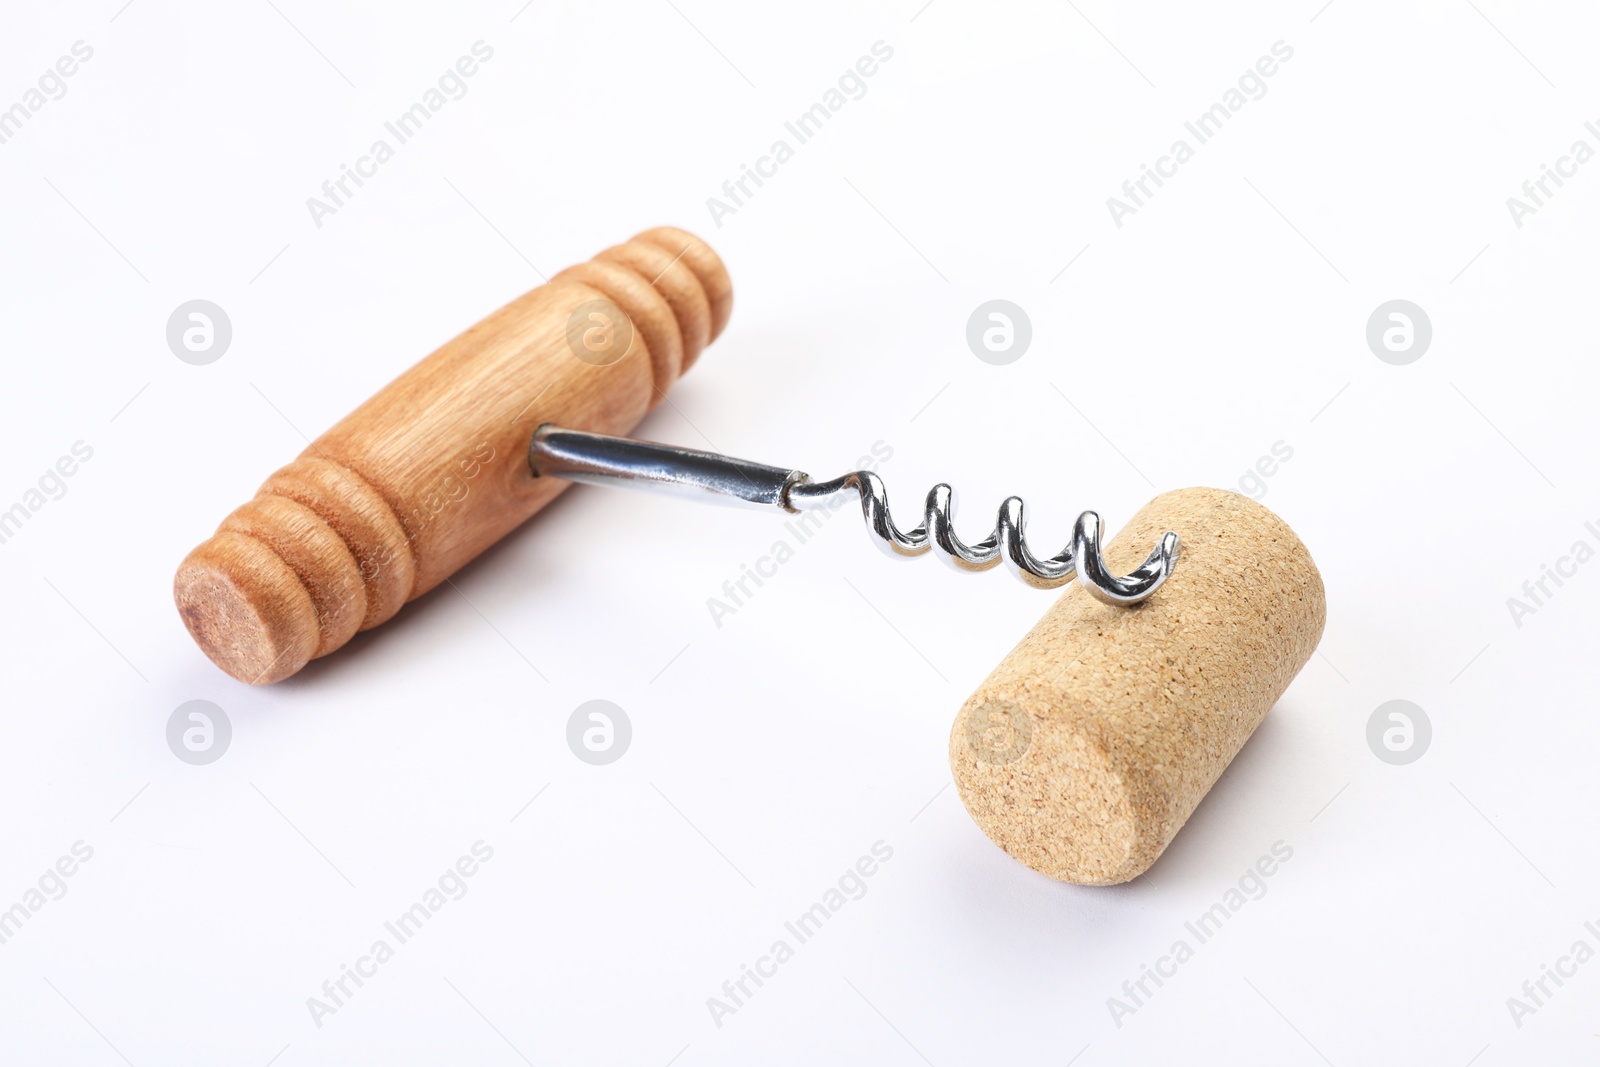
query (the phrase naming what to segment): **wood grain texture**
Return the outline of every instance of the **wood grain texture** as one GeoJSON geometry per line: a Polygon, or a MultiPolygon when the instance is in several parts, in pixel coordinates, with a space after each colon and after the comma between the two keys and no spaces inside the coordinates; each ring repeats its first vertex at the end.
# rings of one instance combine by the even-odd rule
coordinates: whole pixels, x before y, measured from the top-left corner
{"type": "Polygon", "coordinates": [[[514,300],[416,364],[312,443],[297,459],[271,476],[253,499],[225,518],[216,535],[193,550],[178,568],[173,593],[183,621],[202,650],[231,676],[253,684],[275,683],[394,615],[405,603],[432,589],[559,494],[570,483],[531,475],[526,456],[533,429],[546,421],[599,433],[628,434],[725,326],[733,304],[731,282],[717,253],[686,231],[663,227],[644,232],[514,300]]]}
{"type": "Polygon", "coordinates": [[[1095,886],[1129,881],[1156,860],[1310,657],[1322,635],[1326,612],[1323,582],[1309,553],[1289,526],[1265,507],[1233,492],[1199,488],[1164,493],[1140,510],[1104,551],[1115,574],[1131,571],[1166,529],[1178,531],[1183,545],[1176,570],[1156,595],[1131,609],[1105,606],[1074,583],[964,704],[951,731],[949,753],[956,784],[967,810],[989,838],[1023,864],[1057,879],[1095,886]]]}

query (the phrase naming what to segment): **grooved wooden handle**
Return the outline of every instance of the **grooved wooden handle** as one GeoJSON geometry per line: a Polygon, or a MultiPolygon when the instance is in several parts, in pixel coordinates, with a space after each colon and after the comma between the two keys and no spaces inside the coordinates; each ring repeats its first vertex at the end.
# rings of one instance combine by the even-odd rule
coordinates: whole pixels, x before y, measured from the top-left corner
{"type": "Polygon", "coordinates": [[[526,457],[532,432],[545,421],[600,433],[627,434],[722,330],[731,312],[732,288],[723,263],[707,244],[683,230],[657,227],[573,267],[493,313],[417,364],[312,443],[299,458],[276,473],[180,564],[173,588],[179,612],[198,645],[222,670],[253,685],[279,681],[395,614],[405,603],[427,592],[550,501],[570,483],[531,476],[526,457]]]}

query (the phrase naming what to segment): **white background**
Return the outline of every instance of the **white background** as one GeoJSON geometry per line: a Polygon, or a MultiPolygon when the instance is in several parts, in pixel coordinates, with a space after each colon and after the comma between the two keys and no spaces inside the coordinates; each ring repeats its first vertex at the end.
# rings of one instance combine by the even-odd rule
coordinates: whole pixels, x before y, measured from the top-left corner
{"type": "Polygon", "coordinates": [[[119,1],[47,6],[10,0],[0,41],[0,108],[82,39],[95,55],[0,152],[4,380],[0,507],[13,504],[79,439],[94,456],[0,551],[4,672],[0,908],[16,902],[80,839],[94,855],[0,952],[0,1060],[52,1064],[976,1063],[1487,1064],[1595,1062],[1600,963],[1587,964],[1519,1027],[1505,1003],[1600,920],[1594,708],[1597,564],[1587,565],[1517,627],[1506,604],[1600,520],[1594,470],[1594,257],[1600,165],[1590,164],[1518,228],[1505,203],[1600,118],[1594,16],[1575,5],[1311,3],[1147,6],[820,2],[781,9],[708,1],[421,5],[119,1]],[[1149,875],[1114,889],[1059,885],[1010,860],[976,830],[949,785],[945,740],[956,708],[1049,603],[1011,578],[884,561],[844,512],[718,629],[705,603],[780,535],[778,519],[602,490],[576,490],[393,622],[271,689],[233,683],[196,651],[169,602],[174,565],[277,466],[397,372],[541,277],[662,222],[699,231],[727,260],[737,292],[732,324],[639,434],[836,475],[880,440],[894,451],[881,468],[905,523],[936,480],[957,486],[972,537],[1010,492],[1030,500],[1033,534],[1053,552],[1084,507],[1116,527],[1160,489],[1238,481],[1278,441],[1293,449],[1263,497],[1311,547],[1328,589],[1323,646],[1149,875]],[[495,50],[468,89],[319,230],[304,204],[480,38],[495,50]],[[305,1004],[479,839],[495,852],[456,900],[319,1029],[305,1004]],[[714,1024],[706,1003],[880,839],[894,859],[737,1014],[714,1024]],[[1105,203],[1281,39],[1294,57],[1139,213],[1114,226],[1105,203]],[[881,39],[895,54],[815,139],[719,228],[705,203],[881,39]],[[1120,1027],[1106,1005],[1279,840],[1294,853],[1254,899],[1120,1027]],[[233,723],[232,747],[209,767],[181,763],[164,741],[168,715],[191,698],[217,702],[233,723]],[[626,708],[635,738],[618,763],[591,768],[567,750],[567,716],[596,697],[626,708]],[[1009,367],[980,363],[964,342],[968,314],[993,297],[1027,309],[1033,346],[1009,367]],[[195,297],[226,309],[235,339],[218,363],[190,367],[166,348],[168,314],[195,297]],[[1423,306],[1435,333],[1423,359],[1391,367],[1366,347],[1367,316],[1395,297],[1423,306]],[[1367,748],[1367,717],[1397,697],[1424,707],[1435,734],[1422,760],[1390,767],[1367,748]]]}

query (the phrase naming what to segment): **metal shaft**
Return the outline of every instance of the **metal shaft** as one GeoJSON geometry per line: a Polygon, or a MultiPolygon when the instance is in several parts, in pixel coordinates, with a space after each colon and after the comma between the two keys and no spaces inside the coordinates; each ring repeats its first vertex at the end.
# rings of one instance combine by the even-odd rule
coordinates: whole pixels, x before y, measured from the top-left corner
{"type": "Polygon", "coordinates": [[[1141,566],[1123,578],[1109,573],[1101,553],[1101,523],[1096,512],[1084,511],[1077,520],[1072,541],[1057,555],[1042,559],[1030,552],[1024,536],[1025,509],[1022,499],[1012,496],[1002,503],[993,532],[970,546],[955,534],[952,518],[954,496],[948,484],[936,485],[925,500],[923,523],[908,531],[899,530],[890,514],[887,491],[880,477],[869,471],[858,471],[818,484],[806,473],[697,450],[573,430],[547,424],[535,430],[528,454],[534,476],[551,476],[584,483],[656,490],[709,503],[772,508],[790,512],[833,507],[841,494],[857,495],[869,532],[880,549],[892,557],[905,558],[933,552],[955,569],[978,572],[1002,563],[1026,583],[1039,588],[1055,588],[1075,577],[1097,598],[1109,604],[1128,605],[1149,597],[1174,569],[1179,549],[1179,535],[1168,530],[1141,566]]]}
{"type": "Polygon", "coordinates": [[[534,431],[529,453],[530,465],[535,476],[553,476],[580,483],[658,491],[703,502],[745,507],[770,507],[793,511],[786,501],[789,486],[809,479],[804,473],[702,451],[567,429],[547,424],[534,431]]]}

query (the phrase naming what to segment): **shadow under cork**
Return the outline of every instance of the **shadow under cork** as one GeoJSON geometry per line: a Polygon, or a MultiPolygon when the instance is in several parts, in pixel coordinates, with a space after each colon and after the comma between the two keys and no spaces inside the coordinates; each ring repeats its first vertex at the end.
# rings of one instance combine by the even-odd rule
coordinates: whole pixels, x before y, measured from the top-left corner
{"type": "Polygon", "coordinates": [[[1273,842],[1292,833],[1305,816],[1297,807],[1272,798],[1283,797],[1283,769],[1294,750],[1295,729],[1289,718],[1293,711],[1280,699],[1222,773],[1160,857],[1139,880],[1152,880],[1164,890],[1176,893],[1212,893],[1236,876],[1235,868],[1251,863],[1258,854],[1268,851],[1273,842]]]}
{"type": "Polygon", "coordinates": [[[963,810],[941,821],[938,840],[925,843],[939,853],[929,866],[939,871],[926,891],[940,898],[934,909],[941,914],[962,916],[960,923],[945,925],[941,936],[952,939],[952,953],[990,960],[1015,959],[1020,966],[1036,966],[1040,951],[1065,961],[1122,956],[1130,943],[1139,943],[1149,927],[1165,932],[1170,923],[1162,906],[1164,898],[1154,882],[1143,876],[1117,886],[1082,886],[1056,880],[1013,859],[990,840],[963,810]]]}

